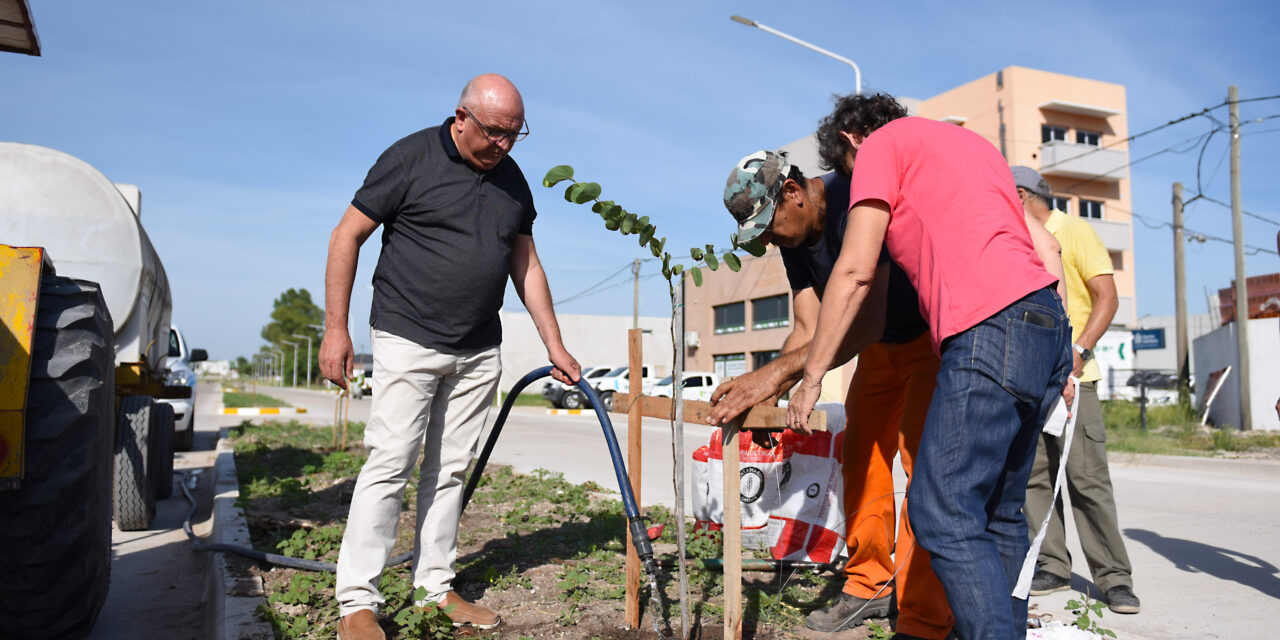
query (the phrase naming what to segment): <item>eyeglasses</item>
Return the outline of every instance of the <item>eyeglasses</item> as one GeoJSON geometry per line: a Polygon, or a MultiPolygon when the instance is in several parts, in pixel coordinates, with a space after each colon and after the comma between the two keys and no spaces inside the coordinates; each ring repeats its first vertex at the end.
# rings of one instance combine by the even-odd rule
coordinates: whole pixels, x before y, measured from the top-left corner
{"type": "Polygon", "coordinates": [[[528,136],[530,132],[528,126],[527,119],[523,124],[523,130],[517,131],[506,131],[497,129],[493,129],[483,124],[467,107],[463,106],[462,108],[481,130],[489,141],[496,144],[505,140],[515,142],[522,140],[528,136]]]}

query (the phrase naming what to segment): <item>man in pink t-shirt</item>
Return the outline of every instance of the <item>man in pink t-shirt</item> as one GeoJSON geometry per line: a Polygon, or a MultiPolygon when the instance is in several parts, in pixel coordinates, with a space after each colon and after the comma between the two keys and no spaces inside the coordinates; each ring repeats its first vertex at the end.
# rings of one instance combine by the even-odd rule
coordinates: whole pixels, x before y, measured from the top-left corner
{"type": "Polygon", "coordinates": [[[804,424],[820,391],[821,379],[870,290],[882,242],[916,288],[941,364],[906,503],[918,543],[931,554],[931,564],[946,591],[960,638],[1025,638],[1027,601],[1010,596],[1028,547],[1027,526],[1021,511],[1038,433],[1070,370],[1070,328],[1052,276],[1036,253],[1006,160],[989,142],[967,129],[929,119],[886,117],[889,95],[861,96],[831,116],[841,122],[854,170],[848,230],[829,284],[801,382],[792,395],[789,420],[795,428],[804,424]]]}

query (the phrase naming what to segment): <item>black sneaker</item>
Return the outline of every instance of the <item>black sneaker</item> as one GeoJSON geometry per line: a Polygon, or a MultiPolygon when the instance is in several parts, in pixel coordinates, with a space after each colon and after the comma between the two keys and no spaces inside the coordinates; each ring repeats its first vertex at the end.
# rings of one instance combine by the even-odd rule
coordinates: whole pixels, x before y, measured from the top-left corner
{"type": "Polygon", "coordinates": [[[1069,589],[1070,585],[1070,579],[1057,576],[1043,569],[1037,569],[1033,577],[1030,588],[1030,595],[1036,596],[1040,596],[1069,589]]]}
{"type": "Polygon", "coordinates": [[[1107,591],[1106,596],[1110,610],[1116,613],[1125,614],[1135,614],[1140,612],[1140,602],[1138,598],[1134,593],[1131,587],[1122,585],[1111,588],[1107,591]]]}
{"type": "Polygon", "coordinates": [[[894,600],[893,593],[869,600],[860,598],[841,592],[828,607],[814,611],[807,616],[804,626],[818,631],[832,632],[850,629],[861,624],[866,618],[883,617],[889,615],[890,605],[894,600]]]}

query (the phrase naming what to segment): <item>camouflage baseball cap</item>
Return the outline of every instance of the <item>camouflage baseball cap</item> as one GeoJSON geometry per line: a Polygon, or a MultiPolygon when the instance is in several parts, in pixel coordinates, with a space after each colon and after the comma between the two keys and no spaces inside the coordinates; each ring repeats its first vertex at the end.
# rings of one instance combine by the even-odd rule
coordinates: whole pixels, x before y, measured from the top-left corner
{"type": "Polygon", "coordinates": [[[756,238],[770,225],[775,212],[776,202],[791,167],[785,151],[762,150],[744,157],[736,164],[727,181],[723,196],[725,206],[739,224],[737,235],[738,242],[744,243],[756,238]]]}

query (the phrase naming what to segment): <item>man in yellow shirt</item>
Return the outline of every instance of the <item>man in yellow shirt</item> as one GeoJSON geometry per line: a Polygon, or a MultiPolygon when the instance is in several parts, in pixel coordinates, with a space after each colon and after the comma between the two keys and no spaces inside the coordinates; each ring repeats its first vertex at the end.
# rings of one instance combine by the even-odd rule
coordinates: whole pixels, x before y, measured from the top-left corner
{"type": "MultiPolygon", "coordinates": [[[[1092,351],[1111,323],[1118,305],[1111,258],[1097,233],[1087,221],[1050,208],[1050,186],[1035,170],[1017,165],[1011,170],[1026,213],[1044,224],[1060,243],[1068,298],[1068,316],[1071,323],[1074,355],[1073,375],[1079,377],[1079,406],[1067,469],[1067,493],[1071,500],[1078,535],[1096,587],[1104,594],[1111,610],[1118,613],[1138,613],[1141,604],[1133,591],[1132,570],[1119,527],[1106,454],[1106,433],[1097,392],[1100,370],[1092,351]]],[[[1067,548],[1062,503],[1057,503],[1041,548],[1030,591],[1031,595],[1043,595],[1069,588],[1072,564],[1067,548]]],[[[1041,434],[1029,482],[1024,510],[1033,540],[1047,513],[1053,496],[1053,484],[1062,454],[1063,439],[1041,434]]]]}

